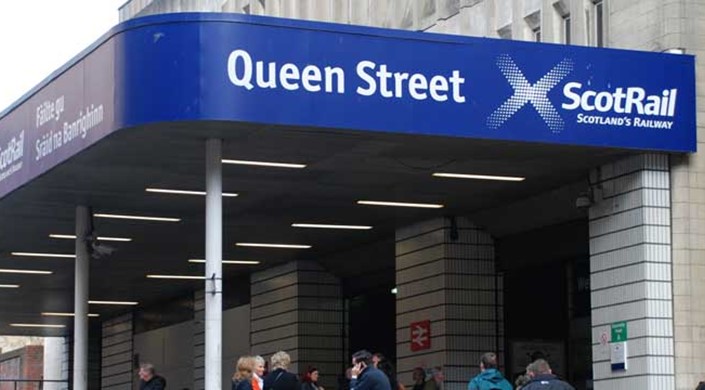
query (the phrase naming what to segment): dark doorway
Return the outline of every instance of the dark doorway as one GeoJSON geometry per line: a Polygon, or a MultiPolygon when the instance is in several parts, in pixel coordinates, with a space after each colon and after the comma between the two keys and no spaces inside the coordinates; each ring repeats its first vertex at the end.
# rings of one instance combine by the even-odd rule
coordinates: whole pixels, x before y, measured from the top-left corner
{"type": "Polygon", "coordinates": [[[380,288],[364,292],[349,299],[350,331],[350,352],[366,349],[373,353],[380,352],[392,361],[396,361],[396,304],[395,295],[391,293],[392,285],[387,288],[380,288]]]}
{"type": "Polygon", "coordinates": [[[501,269],[504,273],[504,293],[506,373],[511,379],[523,373],[526,365],[537,358],[543,358],[548,361],[556,374],[568,381],[578,390],[591,389],[592,374],[590,306],[588,220],[579,220],[563,224],[541,228],[497,239],[497,254],[501,269]]]}

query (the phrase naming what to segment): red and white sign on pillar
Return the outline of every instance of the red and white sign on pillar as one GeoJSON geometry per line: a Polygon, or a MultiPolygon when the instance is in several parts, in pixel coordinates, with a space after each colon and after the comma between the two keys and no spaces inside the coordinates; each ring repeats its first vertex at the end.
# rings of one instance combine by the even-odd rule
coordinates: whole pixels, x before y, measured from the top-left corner
{"type": "Polygon", "coordinates": [[[431,333],[430,320],[424,320],[426,321],[414,322],[410,324],[410,348],[412,352],[429,349],[431,348],[431,333]]]}

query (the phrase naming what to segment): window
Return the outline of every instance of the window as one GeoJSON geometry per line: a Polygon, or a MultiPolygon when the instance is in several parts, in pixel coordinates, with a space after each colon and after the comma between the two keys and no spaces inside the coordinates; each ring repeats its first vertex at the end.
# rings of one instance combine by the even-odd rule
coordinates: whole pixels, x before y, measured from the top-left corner
{"type": "Polygon", "coordinates": [[[524,17],[526,24],[527,38],[536,42],[541,42],[542,35],[541,28],[541,15],[540,11],[536,11],[524,17]]]}
{"type": "Polygon", "coordinates": [[[570,14],[568,14],[563,17],[562,30],[563,43],[567,44],[571,44],[571,18],[570,14]]]}
{"type": "Polygon", "coordinates": [[[594,42],[597,47],[604,47],[604,0],[597,0],[593,2],[594,6],[594,42]]]}
{"type": "Polygon", "coordinates": [[[553,23],[553,33],[556,38],[555,42],[566,44],[572,44],[572,39],[571,33],[572,25],[572,21],[570,11],[570,4],[565,0],[558,0],[553,3],[554,12],[553,23]]]}
{"type": "Polygon", "coordinates": [[[497,32],[500,38],[505,39],[512,39],[512,29],[510,24],[499,29],[497,32]]]}

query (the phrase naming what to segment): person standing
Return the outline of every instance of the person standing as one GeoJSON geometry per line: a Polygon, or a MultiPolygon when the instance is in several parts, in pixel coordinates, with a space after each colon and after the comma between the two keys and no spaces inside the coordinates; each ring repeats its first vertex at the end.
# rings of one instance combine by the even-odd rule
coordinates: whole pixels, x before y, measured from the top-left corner
{"type": "Polygon", "coordinates": [[[348,366],[350,367],[347,367],[343,375],[339,375],[338,378],[338,389],[341,390],[350,390],[350,383],[352,376],[352,366],[348,366]]]}
{"type": "Polygon", "coordinates": [[[521,388],[523,390],[575,390],[573,386],[559,379],[553,374],[547,361],[543,359],[539,359],[528,365],[527,372],[531,378],[527,384],[521,388]]]}
{"type": "Polygon", "coordinates": [[[372,363],[372,354],[368,351],[362,350],[352,354],[352,361],[353,365],[352,372],[352,377],[350,385],[350,390],[392,390],[389,379],[387,377],[382,371],[374,367],[372,363]]]}
{"type": "Polygon", "coordinates": [[[148,363],[140,364],[140,368],[138,374],[140,381],[139,390],[164,390],[166,387],[166,380],[162,377],[156,374],[155,368],[152,364],[148,363]]]}
{"type": "Polygon", "coordinates": [[[378,367],[379,362],[385,360],[385,358],[383,354],[379,352],[377,352],[372,355],[372,361],[373,365],[375,368],[379,368],[379,365],[378,367]]]}
{"type": "Polygon", "coordinates": [[[492,389],[503,390],[512,390],[512,385],[506,380],[498,369],[497,358],[496,353],[489,352],[482,355],[479,365],[481,372],[470,381],[468,385],[468,390],[488,390],[492,389]]]}
{"type": "Polygon", "coordinates": [[[412,390],[423,390],[425,382],[426,373],[423,367],[415,367],[412,373],[412,378],[414,382],[414,384],[412,390]]]}
{"type": "Polygon", "coordinates": [[[243,356],[238,359],[235,372],[232,379],[232,390],[253,390],[252,382],[256,363],[255,358],[251,356],[243,356]]]}
{"type": "Polygon", "coordinates": [[[263,384],[264,386],[264,390],[298,390],[299,385],[296,375],[288,372],[287,369],[291,361],[289,354],[283,351],[278,351],[270,358],[271,366],[271,371],[264,378],[263,384]]]}
{"type": "Polygon", "coordinates": [[[382,371],[387,377],[389,381],[392,390],[405,390],[404,386],[400,384],[397,379],[394,367],[390,360],[385,357],[382,354],[378,353],[373,355],[373,363],[374,367],[382,371]],[[375,362],[375,356],[379,359],[375,362]]]}
{"type": "Polygon", "coordinates": [[[426,381],[424,385],[423,390],[442,390],[445,377],[441,366],[437,366],[431,369],[431,376],[428,381],[426,381]]]}
{"type": "Polygon", "coordinates": [[[265,360],[259,355],[254,357],[255,361],[255,366],[253,374],[252,382],[252,386],[253,390],[264,390],[264,385],[263,381],[265,368],[265,360]]]}
{"type": "Polygon", "coordinates": [[[517,377],[514,383],[516,387],[516,389],[514,390],[519,390],[523,389],[525,385],[529,382],[531,378],[528,375],[524,374],[517,377]]]}
{"type": "Polygon", "coordinates": [[[323,387],[318,385],[319,373],[318,369],[314,367],[309,367],[303,375],[300,390],[324,390],[323,387]]]}

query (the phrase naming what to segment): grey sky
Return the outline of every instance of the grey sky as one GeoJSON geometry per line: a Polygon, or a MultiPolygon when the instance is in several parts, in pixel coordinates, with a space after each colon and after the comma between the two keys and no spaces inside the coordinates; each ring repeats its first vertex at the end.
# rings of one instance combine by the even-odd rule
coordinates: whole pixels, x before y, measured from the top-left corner
{"type": "Polygon", "coordinates": [[[0,112],[14,102],[51,73],[93,42],[118,22],[118,8],[127,0],[5,0],[0,2],[0,48],[2,52],[0,59],[0,112]]]}

